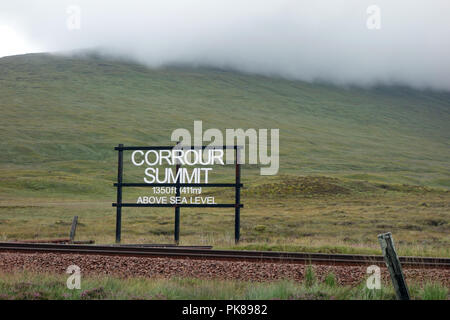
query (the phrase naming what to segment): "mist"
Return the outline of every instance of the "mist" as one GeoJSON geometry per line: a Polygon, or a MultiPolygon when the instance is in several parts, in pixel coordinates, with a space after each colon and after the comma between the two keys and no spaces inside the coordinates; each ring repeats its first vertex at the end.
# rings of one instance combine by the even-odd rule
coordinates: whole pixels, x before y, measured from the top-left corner
{"type": "Polygon", "coordinates": [[[65,53],[86,49],[94,49],[103,54],[113,57],[126,58],[153,67],[176,64],[228,68],[244,72],[308,81],[326,81],[341,85],[353,85],[368,86],[382,84],[387,85],[391,84],[450,91],[450,2],[446,0],[423,1],[387,0],[366,1],[362,0],[331,0],[325,1],[273,0],[214,0],[92,1],[82,0],[76,1],[54,0],[30,1],[16,0],[0,4],[0,25],[7,25],[22,35],[31,46],[41,51],[65,53]],[[368,19],[374,20],[373,11],[367,9],[373,4],[380,10],[377,29],[368,27],[368,19]]]}

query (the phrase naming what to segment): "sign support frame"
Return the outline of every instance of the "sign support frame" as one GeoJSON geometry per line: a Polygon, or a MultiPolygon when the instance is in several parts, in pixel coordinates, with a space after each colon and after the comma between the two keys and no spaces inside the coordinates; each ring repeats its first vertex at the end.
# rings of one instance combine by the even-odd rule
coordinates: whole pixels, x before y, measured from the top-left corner
{"type": "MultiPolygon", "coordinates": [[[[240,200],[240,189],[244,186],[241,182],[241,167],[239,159],[240,153],[242,146],[214,146],[210,147],[206,146],[181,146],[178,144],[174,146],[127,146],[120,144],[114,148],[118,153],[118,161],[117,182],[112,185],[117,188],[117,198],[115,203],[111,205],[116,208],[116,243],[121,243],[122,207],[173,207],[175,215],[174,218],[174,241],[178,246],[180,237],[180,211],[181,207],[217,207],[224,208],[235,207],[235,244],[239,243],[240,237],[240,209],[244,207],[240,200]],[[208,148],[215,149],[220,148],[225,149],[234,148],[235,152],[235,183],[180,183],[179,176],[175,183],[164,183],[160,184],[156,183],[123,183],[123,151],[128,150],[170,150],[176,147],[195,149],[204,149],[208,148]],[[176,196],[179,197],[181,187],[231,187],[235,188],[235,200],[233,204],[149,204],[127,203],[122,203],[122,187],[152,187],[154,186],[167,186],[176,188],[176,196]]],[[[176,174],[180,168],[180,164],[176,164],[176,174]]]]}

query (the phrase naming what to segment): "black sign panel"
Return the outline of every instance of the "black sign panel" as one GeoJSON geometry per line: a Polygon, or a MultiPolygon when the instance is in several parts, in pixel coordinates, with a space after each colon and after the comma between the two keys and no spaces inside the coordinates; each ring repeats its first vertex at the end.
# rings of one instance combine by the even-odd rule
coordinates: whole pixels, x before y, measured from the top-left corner
{"type": "MultiPolygon", "coordinates": [[[[241,177],[241,165],[238,160],[241,146],[216,146],[212,147],[204,146],[182,146],[178,145],[174,146],[126,146],[119,144],[115,149],[118,153],[118,168],[117,183],[113,183],[117,190],[117,201],[111,205],[116,208],[116,242],[120,244],[121,238],[121,219],[122,207],[173,207],[175,212],[174,235],[175,243],[179,244],[180,216],[180,208],[185,207],[204,207],[231,208],[235,208],[235,241],[238,242],[240,237],[240,208],[244,207],[240,202],[240,190],[243,186],[240,181],[241,177]],[[206,149],[217,150],[234,149],[235,153],[234,161],[235,171],[235,183],[208,183],[208,171],[204,169],[204,183],[200,182],[200,169],[189,177],[181,174],[181,170],[182,161],[174,162],[170,162],[170,158],[167,154],[163,158],[169,161],[169,164],[175,165],[175,174],[169,173],[165,179],[172,182],[154,183],[155,175],[146,171],[147,177],[152,180],[144,179],[146,183],[123,183],[123,151],[133,151],[143,153],[144,150],[149,151],[151,150],[158,151],[198,150],[203,151],[206,149]],[[235,188],[235,199],[234,203],[217,204],[204,201],[207,203],[184,203],[179,201],[181,188],[188,187],[230,187],[235,188]],[[173,187],[175,192],[175,201],[168,203],[126,203],[122,202],[122,187],[173,187]],[[190,183],[185,183],[187,179],[190,183]]],[[[140,163],[134,163],[134,153],[132,157],[134,165],[140,165],[140,163]]],[[[187,164],[193,165],[195,161],[187,164]]],[[[195,151],[190,153],[195,156],[195,151]]],[[[214,165],[214,157],[212,163],[214,165]]]]}

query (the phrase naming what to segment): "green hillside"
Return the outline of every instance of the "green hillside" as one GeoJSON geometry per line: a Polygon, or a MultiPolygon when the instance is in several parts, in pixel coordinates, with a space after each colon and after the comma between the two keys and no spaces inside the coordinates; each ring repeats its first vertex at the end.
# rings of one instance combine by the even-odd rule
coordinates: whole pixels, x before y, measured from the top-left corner
{"type": "MultiPolygon", "coordinates": [[[[109,197],[114,191],[110,186],[115,176],[116,157],[113,147],[119,143],[134,145],[170,144],[170,134],[174,129],[182,127],[193,130],[193,120],[203,120],[204,130],[211,128],[280,128],[280,175],[322,175],[387,183],[421,185],[448,189],[450,185],[450,92],[421,91],[400,87],[379,87],[368,90],[359,88],[343,88],[327,85],[285,80],[216,69],[177,67],[153,69],[123,61],[113,61],[94,56],[66,58],[42,53],[0,58],[0,149],[0,196],[4,199],[14,196],[42,196],[46,197],[92,195],[109,197]]],[[[245,171],[246,177],[258,174],[256,167],[245,171]]]]}
{"type": "MultiPolygon", "coordinates": [[[[116,154],[113,148],[119,143],[134,145],[170,144],[171,131],[181,127],[193,130],[193,120],[203,120],[203,128],[280,128],[280,171],[277,177],[260,177],[257,166],[244,166],[242,200],[245,206],[241,213],[241,243],[237,248],[355,253],[380,253],[376,234],[392,231],[401,254],[449,256],[450,158],[450,93],[413,90],[401,87],[345,88],[265,77],[215,69],[175,67],[154,70],[124,61],[114,61],[94,56],[72,58],[42,54],[0,58],[0,240],[66,237],[73,215],[80,216],[77,239],[91,239],[99,243],[114,243],[115,211],[110,204],[115,200],[116,154]]],[[[181,243],[234,247],[234,211],[225,209],[182,208],[181,243]]],[[[173,208],[126,208],[123,212],[123,241],[130,243],[168,243],[173,241],[173,208]]],[[[220,203],[229,203],[234,190],[205,190],[204,195],[213,194],[220,203]]],[[[124,192],[124,201],[133,202],[148,191],[132,187],[124,192]]],[[[222,171],[218,182],[233,179],[222,171]]],[[[135,182],[127,166],[125,178],[135,182]]]]}

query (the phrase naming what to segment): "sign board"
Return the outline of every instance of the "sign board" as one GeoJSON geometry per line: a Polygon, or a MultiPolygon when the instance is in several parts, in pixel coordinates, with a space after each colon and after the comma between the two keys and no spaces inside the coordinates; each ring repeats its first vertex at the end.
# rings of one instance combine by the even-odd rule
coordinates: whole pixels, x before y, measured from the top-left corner
{"type": "Polygon", "coordinates": [[[243,186],[241,182],[241,165],[238,160],[240,155],[241,146],[183,146],[179,145],[173,146],[126,146],[119,144],[115,149],[118,153],[118,168],[117,183],[113,183],[117,190],[117,201],[111,205],[116,208],[116,242],[121,243],[121,217],[123,207],[173,207],[175,212],[174,231],[174,237],[175,243],[179,244],[180,218],[180,208],[185,207],[202,207],[235,208],[235,241],[238,242],[240,237],[240,209],[244,206],[240,202],[240,190],[243,186]],[[217,164],[225,165],[223,158],[225,149],[234,149],[235,183],[209,183],[211,167],[217,164]],[[225,203],[221,204],[215,203],[214,198],[208,197],[182,197],[182,193],[191,192],[200,187],[218,187],[223,188],[230,187],[235,189],[234,203],[225,203]],[[127,187],[152,187],[156,190],[162,190],[156,188],[163,188],[168,195],[157,197],[139,197],[136,203],[122,203],[122,190],[127,187]],[[131,151],[130,159],[134,166],[145,168],[143,182],[129,183],[123,183],[123,157],[124,151],[131,151]],[[170,166],[162,169],[163,165],[170,166]]]}

